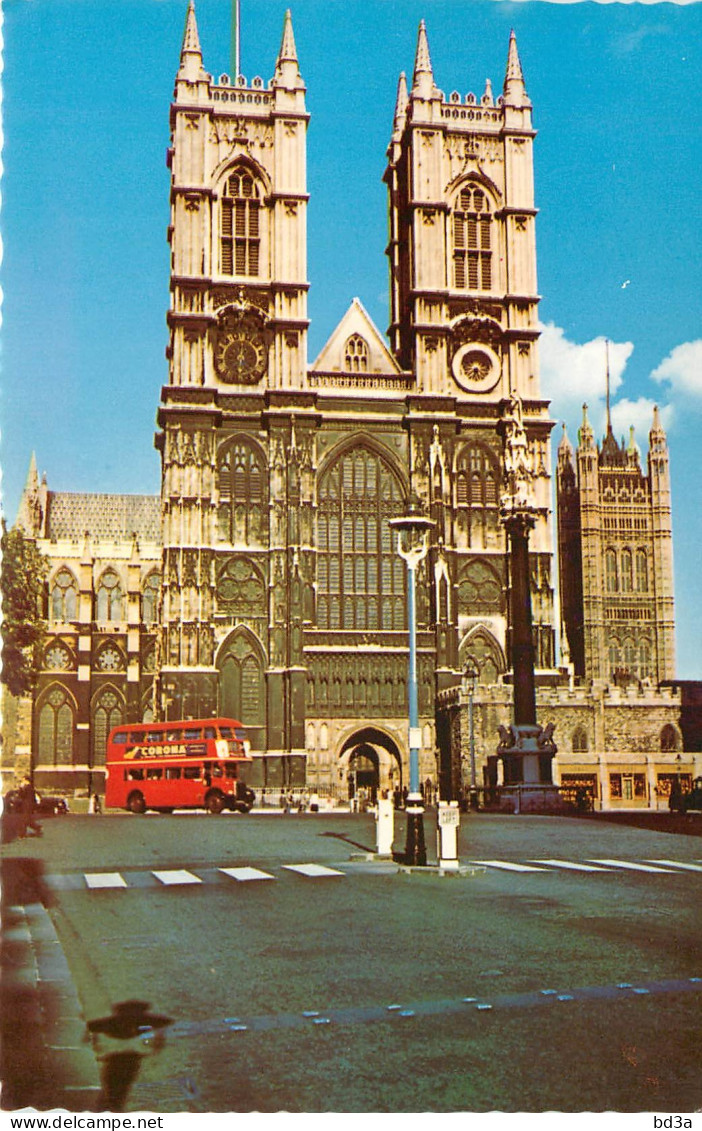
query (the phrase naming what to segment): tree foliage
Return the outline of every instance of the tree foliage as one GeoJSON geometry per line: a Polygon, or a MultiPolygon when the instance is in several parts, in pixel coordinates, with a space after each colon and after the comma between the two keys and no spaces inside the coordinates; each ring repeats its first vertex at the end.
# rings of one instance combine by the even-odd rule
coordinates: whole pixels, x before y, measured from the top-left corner
{"type": "Polygon", "coordinates": [[[40,645],[45,627],[42,610],[44,586],[48,572],[48,561],[33,541],[16,528],[8,530],[4,523],[0,543],[2,558],[0,577],[0,591],[2,595],[2,681],[14,695],[30,694],[36,684],[40,663],[40,645]]]}

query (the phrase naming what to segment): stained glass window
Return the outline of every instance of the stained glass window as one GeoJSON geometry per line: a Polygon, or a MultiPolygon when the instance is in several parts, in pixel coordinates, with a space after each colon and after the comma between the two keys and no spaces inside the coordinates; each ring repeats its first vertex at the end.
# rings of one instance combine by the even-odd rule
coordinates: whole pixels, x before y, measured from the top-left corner
{"type": "Polygon", "coordinates": [[[113,570],[109,569],[101,576],[97,591],[97,621],[102,622],[113,622],[122,620],[123,612],[123,596],[118,574],[113,570]]]}
{"type": "Polygon", "coordinates": [[[266,522],[267,514],[267,474],[262,453],[246,440],[242,438],[229,443],[219,451],[217,469],[217,486],[219,498],[219,535],[221,539],[236,544],[265,545],[267,540],[266,522]]]}
{"type": "Polygon", "coordinates": [[[66,568],[61,568],[56,576],[51,587],[50,614],[52,622],[64,623],[75,619],[76,614],[78,590],[77,583],[72,573],[66,568]]]}
{"type": "Polygon", "coordinates": [[[38,749],[40,765],[72,764],[74,728],[74,711],[67,692],[62,687],[54,686],[44,700],[39,712],[39,731],[38,749]]]}
{"type": "Polygon", "coordinates": [[[122,704],[116,693],[110,689],[106,689],[100,693],[94,707],[92,725],[93,765],[102,765],[105,761],[105,756],[107,736],[112,727],[119,725],[124,721],[122,704]]]}

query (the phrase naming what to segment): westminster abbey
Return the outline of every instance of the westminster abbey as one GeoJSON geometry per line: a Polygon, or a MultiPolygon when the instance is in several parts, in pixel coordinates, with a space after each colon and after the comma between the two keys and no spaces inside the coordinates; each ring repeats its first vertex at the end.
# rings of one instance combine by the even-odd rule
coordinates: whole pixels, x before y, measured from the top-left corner
{"type": "MultiPolygon", "coordinates": [[[[429,555],[419,569],[417,603],[421,778],[454,792],[464,778],[466,671],[471,671],[481,782],[510,709],[510,585],[506,536],[500,517],[505,419],[518,402],[528,440],[536,519],[530,539],[531,592],[539,703],[555,722],[562,776],[594,776],[597,797],[617,797],[605,776],[642,773],[653,790],[671,752],[681,749],[679,693],[657,685],[674,677],[670,505],[665,435],[654,425],[651,480],[628,452],[602,454],[585,431],[578,450],[559,453],[559,500],[568,511],[560,550],[567,579],[562,653],[557,657],[549,410],[539,380],[532,111],[513,34],[510,38],[502,93],[444,94],[435,83],[426,29],[420,25],[412,77],[399,76],[385,170],[389,211],[390,324],[386,340],[356,297],[312,365],[307,358],[306,135],[309,116],[289,11],[271,81],[210,74],[204,69],[194,5],[190,0],[170,116],[170,288],[168,370],[157,417],[162,473],[161,500],[150,496],[74,495],[51,491],[31,467],[18,521],[50,558],[44,662],[25,737],[38,784],[99,787],[107,730],[118,722],[223,715],[241,718],[252,742],[254,787],[301,785],[340,798],[359,785],[400,789],[408,775],[406,574],[390,526],[415,494],[433,524],[429,555]],[[606,706],[629,705],[630,740],[621,762],[643,757],[644,769],[613,769],[606,706]],[[626,599],[599,573],[612,542],[626,599]],[[624,517],[644,525],[625,530],[624,517]]],[[[23,750],[19,709],[16,750],[23,750]]]]}

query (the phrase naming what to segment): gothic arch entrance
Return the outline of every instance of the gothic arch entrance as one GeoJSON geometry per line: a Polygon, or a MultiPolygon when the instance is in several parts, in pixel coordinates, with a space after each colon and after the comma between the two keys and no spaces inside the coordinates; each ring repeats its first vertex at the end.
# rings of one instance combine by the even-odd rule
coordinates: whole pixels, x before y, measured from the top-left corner
{"type": "Polygon", "coordinates": [[[401,790],[403,782],[402,760],[399,748],[391,736],[376,728],[366,727],[354,733],[345,740],[339,753],[338,761],[341,784],[346,784],[349,800],[359,796],[365,797],[369,802],[375,802],[379,793],[387,792],[390,797],[395,790],[401,790]]]}

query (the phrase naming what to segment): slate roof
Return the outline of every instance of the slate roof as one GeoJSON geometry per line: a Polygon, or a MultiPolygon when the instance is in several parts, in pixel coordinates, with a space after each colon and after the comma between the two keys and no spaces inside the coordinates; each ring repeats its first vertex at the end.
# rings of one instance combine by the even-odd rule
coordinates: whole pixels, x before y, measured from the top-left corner
{"type": "Polygon", "coordinates": [[[59,492],[49,491],[47,502],[46,537],[52,540],[67,538],[74,540],[82,539],[87,531],[91,537],[110,539],[130,539],[134,533],[143,541],[161,542],[161,504],[159,495],[106,494],[59,492]]]}

